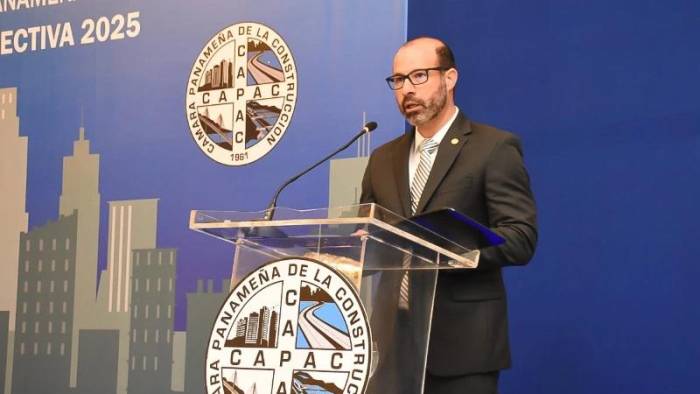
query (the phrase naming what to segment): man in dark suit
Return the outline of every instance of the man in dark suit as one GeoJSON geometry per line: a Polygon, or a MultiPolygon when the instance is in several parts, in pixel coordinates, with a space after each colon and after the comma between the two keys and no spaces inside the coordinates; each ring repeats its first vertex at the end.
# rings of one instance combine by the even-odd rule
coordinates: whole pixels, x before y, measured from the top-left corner
{"type": "Polygon", "coordinates": [[[496,393],[499,371],[510,366],[505,289],[501,271],[502,266],[527,264],[534,253],[537,237],[535,204],[530,188],[529,176],[524,166],[520,141],[514,134],[468,120],[454,104],[454,94],[458,73],[451,50],[440,40],[424,37],[407,42],[396,53],[393,63],[393,74],[386,80],[394,92],[399,110],[413,127],[411,131],[376,149],[371,156],[364,176],[361,203],[374,202],[407,217],[448,206],[488,226],[506,240],[501,246],[482,248],[478,268],[473,270],[440,271],[438,278],[425,386],[425,393],[496,393]]]}

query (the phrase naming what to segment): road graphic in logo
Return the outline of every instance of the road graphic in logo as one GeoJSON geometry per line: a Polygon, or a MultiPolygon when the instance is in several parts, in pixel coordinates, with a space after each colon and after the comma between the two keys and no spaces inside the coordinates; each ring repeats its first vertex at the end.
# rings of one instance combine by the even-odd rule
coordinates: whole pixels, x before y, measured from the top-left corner
{"type": "Polygon", "coordinates": [[[297,339],[297,348],[332,349],[350,350],[350,337],[339,307],[324,290],[307,282],[302,281],[299,308],[299,319],[297,339]]]}
{"type": "Polygon", "coordinates": [[[267,394],[290,393],[365,393],[370,372],[371,334],[366,314],[356,290],[349,280],[324,263],[306,258],[291,258],[268,263],[248,275],[232,290],[219,313],[213,327],[207,350],[206,369],[207,394],[231,394],[250,393],[267,394]]]}
{"type": "Polygon", "coordinates": [[[297,71],[291,51],[281,36],[269,27],[253,22],[235,24],[223,29],[210,39],[195,61],[188,81],[186,103],[186,113],[190,131],[199,148],[210,158],[225,165],[238,166],[254,162],[272,150],[282,138],[290,123],[295,107],[297,95],[297,71]]]}

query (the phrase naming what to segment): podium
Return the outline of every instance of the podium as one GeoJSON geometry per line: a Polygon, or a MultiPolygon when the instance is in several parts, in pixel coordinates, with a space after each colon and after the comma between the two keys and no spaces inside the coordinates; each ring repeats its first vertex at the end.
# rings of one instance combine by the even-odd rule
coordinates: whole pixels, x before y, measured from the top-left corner
{"type": "Polygon", "coordinates": [[[422,393],[426,366],[437,275],[440,270],[470,269],[478,266],[479,250],[470,250],[432,230],[400,216],[376,204],[365,204],[348,207],[301,210],[277,208],[273,220],[262,220],[266,212],[191,211],[190,228],[235,245],[231,276],[231,292],[214,322],[207,351],[206,370],[207,393],[319,393],[422,393]]]}

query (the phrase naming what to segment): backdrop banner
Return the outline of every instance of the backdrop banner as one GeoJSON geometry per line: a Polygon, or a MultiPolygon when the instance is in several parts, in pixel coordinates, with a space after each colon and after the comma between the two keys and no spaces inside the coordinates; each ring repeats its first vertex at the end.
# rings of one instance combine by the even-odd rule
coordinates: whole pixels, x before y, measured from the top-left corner
{"type": "MultiPolygon", "coordinates": [[[[405,41],[406,0],[373,1],[267,0],[36,1],[0,0],[0,379],[0,393],[205,393],[205,352],[214,317],[228,294],[233,247],[188,230],[190,209],[263,211],[278,184],[350,139],[368,121],[378,121],[379,129],[342,155],[291,186],[280,199],[280,206],[308,208],[354,204],[359,199],[360,181],[370,149],[402,133],[405,125],[383,80],[391,71],[391,54],[405,41]]],[[[245,393],[257,392],[255,387],[242,387],[245,393]]]]}

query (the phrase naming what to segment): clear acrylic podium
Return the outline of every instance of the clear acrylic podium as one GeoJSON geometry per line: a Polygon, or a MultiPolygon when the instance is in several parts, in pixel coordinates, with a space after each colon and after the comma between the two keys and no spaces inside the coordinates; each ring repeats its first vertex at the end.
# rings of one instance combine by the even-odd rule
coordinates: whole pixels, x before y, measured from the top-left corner
{"type": "Polygon", "coordinates": [[[372,370],[367,393],[422,393],[428,351],[433,303],[438,270],[476,268],[479,257],[479,250],[470,250],[432,231],[375,204],[365,204],[348,207],[301,210],[277,208],[273,221],[262,220],[266,212],[202,211],[191,211],[190,228],[236,245],[231,276],[232,288],[249,273],[266,263],[286,257],[305,257],[323,262],[345,275],[356,287],[368,316],[372,334],[372,370]]]}

